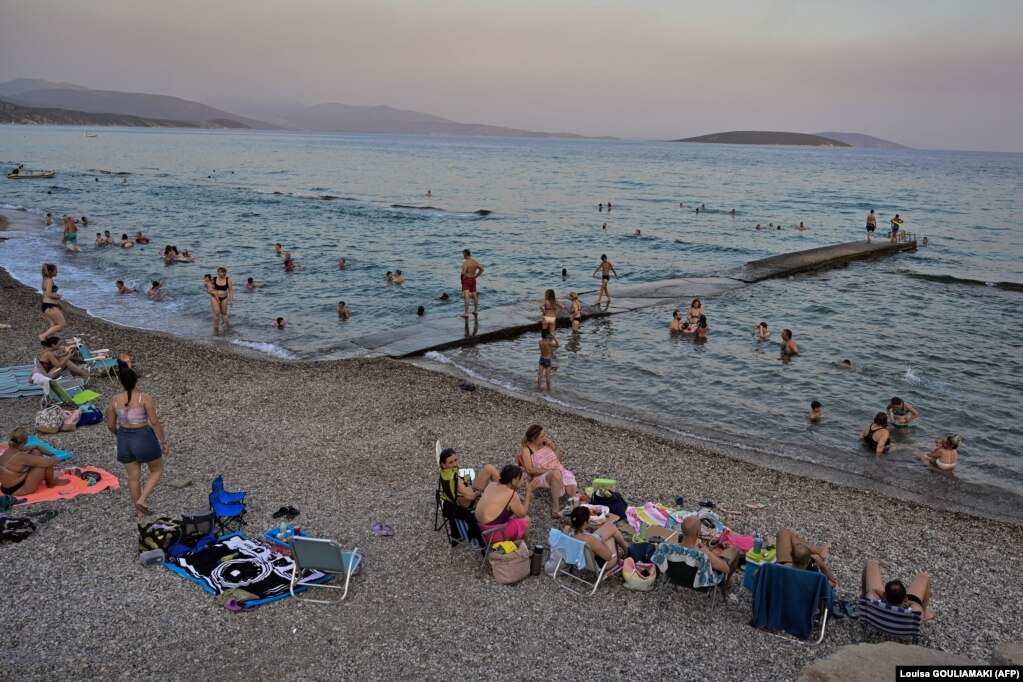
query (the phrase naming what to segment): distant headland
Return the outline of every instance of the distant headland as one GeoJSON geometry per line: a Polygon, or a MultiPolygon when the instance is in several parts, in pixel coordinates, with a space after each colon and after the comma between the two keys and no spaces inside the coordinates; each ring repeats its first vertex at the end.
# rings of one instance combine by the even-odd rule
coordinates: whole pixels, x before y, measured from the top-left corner
{"type": "Polygon", "coordinates": [[[723,144],[775,145],[794,146],[835,147],[852,147],[848,143],[818,135],[789,132],[763,131],[732,131],[674,140],[675,142],[723,144]]]}
{"type": "Polygon", "coordinates": [[[674,140],[674,142],[726,144],[804,146],[842,148],[850,147],[872,149],[907,149],[908,147],[883,139],[860,133],[823,132],[812,134],[771,131],[732,131],[674,140]]]}

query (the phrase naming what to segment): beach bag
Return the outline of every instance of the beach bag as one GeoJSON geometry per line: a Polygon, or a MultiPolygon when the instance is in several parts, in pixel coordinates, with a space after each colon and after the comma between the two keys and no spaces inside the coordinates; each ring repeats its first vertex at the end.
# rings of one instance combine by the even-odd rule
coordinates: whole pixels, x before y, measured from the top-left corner
{"type": "Polygon", "coordinates": [[[623,563],[622,575],[625,588],[633,591],[642,592],[650,591],[655,585],[657,576],[657,572],[656,568],[653,564],[644,562],[635,562],[633,558],[629,557],[623,563]]]}
{"type": "Polygon", "coordinates": [[[20,542],[30,536],[36,529],[35,525],[30,519],[22,517],[16,517],[0,516],[0,542],[20,542]]]}
{"type": "Polygon", "coordinates": [[[74,431],[81,417],[81,411],[77,409],[70,410],[61,408],[61,410],[63,417],[63,423],[60,429],[62,431],[74,431]]]}
{"type": "Polygon", "coordinates": [[[629,548],[628,555],[635,563],[646,563],[650,561],[656,550],[655,545],[649,542],[634,542],[629,548]]]}
{"type": "Polygon", "coordinates": [[[611,514],[615,514],[621,519],[626,518],[627,505],[621,494],[616,491],[611,491],[608,495],[600,490],[595,490],[590,502],[591,504],[604,506],[608,508],[611,514]]]}
{"type": "Polygon", "coordinates": [[[515,551],[507,554],[493,551],[488,555],[488,560],[491,566],[494,578],[499,584],[513,584],[519,582],[530,574],[530,557],[532,553],[523,542],[519,542],[515,551]]]}
{"type": "Polygon", "coordinates": [[[146,525],[138,524],[139,538],[139,551],[143,552],[155,549],[167,550],[181,539],[181,525],[179,521],[166,517],[161,517],[146,525]]]}
{"type": "Polygon", "coordinates": [[[81,415],[77,426],[82,426],[93,425],[99,423],[103,420],[103,414],[101,410],[93,405],[87,405],[82,407],[80,411],[81,415]]]}
{"type": "Polygon", "coordinates": [[[58,406],[54,405],[38,411],[35,417],[35,425],[36,431],[40,433],[51,434],[57,433],[64,424],[64,415],[62,409],[58,406]]]}

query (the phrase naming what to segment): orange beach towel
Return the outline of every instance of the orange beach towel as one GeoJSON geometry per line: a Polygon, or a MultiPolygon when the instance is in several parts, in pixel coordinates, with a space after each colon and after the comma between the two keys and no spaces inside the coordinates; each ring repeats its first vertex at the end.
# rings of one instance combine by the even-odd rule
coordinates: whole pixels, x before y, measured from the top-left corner
{"type": "Polygon", "coordinates": [[[82,472],[87,473],[91,472],[98,474],[100,478],[95,485],[89,486],[87,482],[78,476],[67,472],[71,470],[60,470],[55,472],[56,478],[63,478],[69,481],[67,484],[51,488],[43,481],[37,491],[29,495],[15,495],[20,499],[25,499],[27,504],[73,498],[82,494],[91,494],[110,489],[117,489],[121,486],[116,476],[99,468],[90,466],[81,468],[82,472]]]}

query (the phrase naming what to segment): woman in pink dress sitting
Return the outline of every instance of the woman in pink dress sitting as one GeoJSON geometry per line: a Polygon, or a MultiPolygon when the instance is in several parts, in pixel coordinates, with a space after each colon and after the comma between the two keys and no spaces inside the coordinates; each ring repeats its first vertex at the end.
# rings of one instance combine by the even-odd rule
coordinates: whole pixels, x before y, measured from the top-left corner
{"type": "Polygon", "coordinates": [[[502,468],[498,481],[493,481],[487,485],[478,501],[475,512],[476,520],[482,532],[505,524],[505,529],[495,532],[489,539],[490,544],[507,540],[516,542],[526,536],[530,527],[528,512],[533,491],[540,485],[538,480],[532,481],[526,485],[525,497],[520,496],[517,492],[522,483],[523,471],[519,466],[509,464],[502,468]]]}
{"type": "Polygon", "coordinates": [[[576,476],[562,465],[560,454],[541,426],[534,424],[528,428],[523,439],[518,459],[526,473],[532,479],[540,481],[540,485],[550,488],[552,503],[551,518],[560,519],[560,499],[564,492],[570,497],[569,506],[574,507],[578,504],[576,476]]]}

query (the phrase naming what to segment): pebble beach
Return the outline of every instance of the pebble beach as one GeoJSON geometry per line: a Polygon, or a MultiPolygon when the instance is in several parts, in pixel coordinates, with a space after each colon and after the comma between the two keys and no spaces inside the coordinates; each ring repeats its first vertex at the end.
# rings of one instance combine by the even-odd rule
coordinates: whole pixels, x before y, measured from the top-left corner
{"type": "MultiPolygon", "coordinates": [[[[206,509],[210,480],[222,473],[228,489],[248,491],[248,535],[253,538],[274,525],[271,514],[286,504],[302,510],[298,523],[309,533],[359,547],[366,559],[344,604],[327,606],[284,600],[241,614],[220,608],[204,590],[168,571],[138,564],[136,522],[113,437],[102,424],[42,438],[75,454],[71,466],[98,466],[120,476],[122,489],[32,507],[60,512],[25,542],[0,546],[1,612],[7,635],[0,659],[5,678],[22,680],[81,679],[427,679],[795,679],[804,666],[846,644],[880,639],[849,619],[835,622],[817,649],[787,644],[749,626],[752,596],[737,583],[711,623],[704,595],[672,590],[657,611],[657,593],[633,594],[615,576],[592,597],[576,597],[542,574],[512,586],[497,585],[468,552],[451,552],[442,533],[434,532],[435,440],[457,449],[464,467],[511,463],[528,424],[543,424],[582,484],[597,476],[612,476],[628,502],[714,499],[719,508],[739,511],[723,518],[735,532],[773,537],[778,528],[789,528],[812,542],[832,542],[829,564],[839,577],[838,596],[855,599],[864,560],[877,558],[887,579],[928,571],[932,577],[935,620],[925,625],[921,645],[986,661],[994,648],[1023,632],[1022,530],[1019,526],[768,469],[679,441],[629,429],[488,389],[462,390],[461,379],[390,359],[295,362],[248,357],[204,343],[112,325],[65,304],[68,325],[61,337],[83,336],[93,347],[131,353],[141,377],[138,389],[152,394],[171,447],[164,477],[150,501],[157,514],[173,516],[206,509]],[[376,522],[394,526],[394,537],[376,537],[370,529],[376,522]]],[[[29,363],[43,327],[38,295],[0,270],[0,340],[0,366],[29,363]]],[[[38,399],[0,400],[0,432],[32,425],[38,399]]],[[[533,501],[530,542],[547,544],[550,498],[542,492],[533,501]]],[[[92,379],[103,406],[120,388],[103,379],[92,379]]]]}

